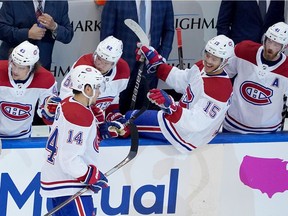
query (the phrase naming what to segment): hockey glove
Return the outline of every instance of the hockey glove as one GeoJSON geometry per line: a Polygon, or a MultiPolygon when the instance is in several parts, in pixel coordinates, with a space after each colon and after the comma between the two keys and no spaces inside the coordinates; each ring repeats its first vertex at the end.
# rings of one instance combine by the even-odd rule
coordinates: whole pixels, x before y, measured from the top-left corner
{"type": "Polygon", "coordinates": [[[54,120],[56,109],[58,105],[61,101],[61,99],[60,97],[52,96],[48,96],[44,101],[42,105],[42,109],[41,113],[44,121],[46,124],[52,124],[54,120]]]}
{"type": "Polygon", "coordinates": [[[106,119],[106,121],[110,122],[112,121],[121,122],[119,123],[123,124],[123,128],[122,130],[118,130],[118,135],[119,135],[124,138],[127,138],[130,134],[130,129],[128,125],[126,125],[127,121],[125,117],[120,113],[117,112],[117,113],[110,112],[107,116],[106,119]]]}
{"type": "Polygon", "coordinates": [[[100,141],[104,139],[113,138],[118,137],[119,134],[122,129],[123,131],[124,127],[122,123],[115,121],[107,122],[109,121],[107,121],[103,123],[98,125],[98,136],[100,137],[100,141]]]}
{"type": "Polygon", "coordinates": [[[98,124],[104,123],[105,121],[105,115],[103,110],[94,105],[90,107],[92,108],[91,109],[96,119],[98,124]]]}
{"type": "Polygon", "coordinates": [[[166,113],[170,115],[177,110],[177,106],[175,103],[173,98],[164,91],[159,89],[152,89],[148,92],[147,96],[149,100],[153,103],[157,105],[166,113]]]}
{"type": "Polygon", "coordinates": [[[98,193],[102,188],[104,188],[108,187],[108,180],[105,176],[97,167],[93,165],[90,165],[89,164],[87,173],[83,176],[77,179],[80,181],[80,182],[86,185],[89,185],[89,187],[94,193],[98,193]]]}
{"type": "Polygon", "coordinates": [[[147,59],[148,63],[146,66],[147,70],[147,73],[155,73],[157,71],[157,67],[162,64],[166,62],[165,58],[164,58],[152,47],[141,46],[140,49],[142,53],[145,57],[147,59]]]}

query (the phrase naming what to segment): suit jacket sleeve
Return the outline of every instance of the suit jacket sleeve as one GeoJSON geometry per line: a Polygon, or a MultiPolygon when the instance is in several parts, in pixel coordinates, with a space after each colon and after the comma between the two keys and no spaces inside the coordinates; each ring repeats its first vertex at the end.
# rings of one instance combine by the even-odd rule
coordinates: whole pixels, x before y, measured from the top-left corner
{"type": "MultiPolygon", "coordinates": [[[[28,35],[29,29],[37,22],[32,1],[23,3],[24,2],[5,1],[2,5],[0,12],[0,39],[14,46],[28,39],[28,35]],[[24,8],[18,8],[22,6],[24,8]]],[[[57,2],[47,1],[45,4],[45,12],[52,16],[54,20],[58,25],[56,40],[66,44],[72,40],[74,32],[68,16],[68,2],[66,1],[57,2]],[[57,7],[57,9],[54,8],[57,7]]],[[[47,40],[52,40],[50,32],[50,38],[47,40]]]]}
{"type": "MultiPolygon", "coordinates": [[[[173,40],[174,36],[174,13],[172,1],[169,1],[168,4],[166,12],[165,18],[162,35],[160,48],[158,50],[161,55],[165,58],[168,59],[170,53],[172,49],[173,40]]],[[[153,14],[152,15],[153,17],[153,14]]]]}
{"type": "MultiPolygon", "coordinates": [[[[57,34],[56,38],[55,39],[65,44],[66,44],[70,43],[72,39],[74,34],[73,30],[68,14],[68,3],[66,0],[63,4],[62,11],[59,11],[60,16],[56,18],[54,18],[58,25],[57,34]]],[[[57,4],[61,4],[59,3],[57,2],[57,4]]]]}
{"type": "Polygon", "coordinates": [[[231,23],[233,19],[234,12],[234,8],[235,2],[233,1],[222,0],[219,10],[217,23],[216,27],[217,29],[217,35],[218,35],[222,34],[228,36],[226,37],[230,37],[230,31],[231,23]]]}
{"type": "Polygon", "coordinates": [[[1,8],[0,13],[0,39],[7,42],[11,44],[18,44],[28,39],[28,34],[29,28],[21,28],[15,27],[13,26],[16,21],[14,16],[12,3],[7,1],[7,2],[4,1],[1,8]]]}

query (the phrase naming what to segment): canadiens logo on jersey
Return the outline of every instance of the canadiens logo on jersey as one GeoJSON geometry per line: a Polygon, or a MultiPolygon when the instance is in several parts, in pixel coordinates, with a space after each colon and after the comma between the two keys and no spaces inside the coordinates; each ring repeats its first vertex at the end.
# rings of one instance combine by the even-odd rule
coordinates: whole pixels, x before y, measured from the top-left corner
{"type": "Polygon", "coordinates": [[[269,88],[263,86],[257,83],[250,81],[246,81],[245,83],[244,81],[240,87],[240,92],[242,97],[248,102],[255,105],[267,105],[271,103],[271,101],[270,99],[273,94],[273,90],[269,88]]]}
{"type": "Polygon", "coordinates": [[[184,108],[189,108],[188,106],[191,102],[192,104],[193,98],[194,100],[194,95],[191,88],[190,83],[186,89],[186,92],[182,97],[180,101],[179,105],[184,108]]]}
{"type": "Polygon", "coordinates": [[[28,104],[24,104],[14,103],[2,101],[1,103],[0,101],[0,108],[3,115],[12,120],[17,121],[21,121],[31,117],[31,115],[32,105],[28,104]]]}
{"type": "Polygon", "coordinates": [[[114,99],[114,97],[112,96],[108,97],[101,97],[103,98],[99,97],[97,100],[96,105],[97,107],[103,109],[101,110],[105,110],[111,103],[114,99]]]}

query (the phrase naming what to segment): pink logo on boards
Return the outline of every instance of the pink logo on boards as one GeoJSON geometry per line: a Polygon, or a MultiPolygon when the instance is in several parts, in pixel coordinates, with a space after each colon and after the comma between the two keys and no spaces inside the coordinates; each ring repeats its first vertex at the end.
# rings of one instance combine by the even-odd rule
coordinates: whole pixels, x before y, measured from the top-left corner
{"type": "Polygon", "coordinates": [[[239,174],[241,182],[253,189],[258,189],[263,193],[267,194],[270,199],[273,195],[280,192],[284,192],[288,190],[288,172],[286,168],[288,161],[284,161],[278,158],[261,158],[250,156],[245,156],[240,166],[239,174]]]}

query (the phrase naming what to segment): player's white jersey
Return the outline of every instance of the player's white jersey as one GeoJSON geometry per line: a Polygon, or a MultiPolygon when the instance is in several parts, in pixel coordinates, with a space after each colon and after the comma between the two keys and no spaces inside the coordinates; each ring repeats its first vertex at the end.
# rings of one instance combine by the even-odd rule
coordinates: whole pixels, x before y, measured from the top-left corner
{"type": "MultiPolygon", "coordinates": [[[[119,95],[127,86],[130,75],[130,70],[127,62],[120,58],[116,65],[108,74],[104,76],[106,87],[105,92],[102,92],[96,102],[96,106],[102,109],[102,110],[106,110],[110,104],[116,104],[118,107],[119,101],[119,95]]],[[[72,90],[70,89],[71,81],[70,73],[68,73],[62,81],[60,89],[60,98],[64,98],[72,95],[72,90]]],[[[87,65],[95,67],[92,54],[86,54],[81,57],[76,61],[72,67],[75,67],[79,65],[87,65]]]]}
{"type": "MultiPolygon", "coordinates": [[[[55,119],[50,131],[46,146],[47,154],[46,159],[41,172],[41,195],[47,197],[55,197],[71,195],[79,191],[80,189],[86,186],[76,179],[85,175],[90,164],[96,165],[99,152],[96,133],[96,121],[91,110],[76,101],[72,97],[68,97],[59,104],[56,111],[55,119]]],[[[88,190],[87,194],[92,194],[92,192],[88,190]]]]}
{"type": "Polygon", "coordinates": [[[224,72],[218,75],[207,75],[203,69],[204,67],[202,61],[199,61],[189,69],[182,71],[175,67],[170,70],[164,65],[159,67],[157,73],[158,77],[165,81],[170,86],[178,92],[184,94],[179,102],[179,106],[177,111],[171,115],[165,115],[162,111],[158,112],[158,120],[161,131],[167,140],[177,148],[181,152],[188,152],[201,145],[206,144],[214,138],[218,132],[223,121],[227,110],[230,104],[230,98],[232,94],[232,85],[228,75],[224,72]]]}
{"type": "Polygon", "coordinates": [[[223,127],[229,131],[243,133],[275,132],[281,128],[283,101],[283,96],[288,93],[288,61],[285,55],[283,53],[280,61],[274,65],[269,67],[268,65],[262,64],[261,59],[263,48],[260,44],[249,41],[243,41],[236,46],[235,51],[236,56],[230,59],[230,63],[226,68],[227,73],[232,77],[237,73],[237,75],[234,81],[232,102],[224,122],[223,127]]]}
{"type": "Polygon", "coordinates": [[[52,73],[41,67],[33,75],[32,73],[25,83],[15,83],[11,75],[12,74],[8,74],[8,60],[1,60],[0,63],[0,132],[0,138],[28,138],[31,134],[31,128],[35,111],[36,108],[38,113],[41,118],[41,106],[45,98],[52,95],[57,95],[57,84],[54,77],[53,77],[52,73]],[[36,104],[39,99],[39,107],[37,108],[36,104]]]}

